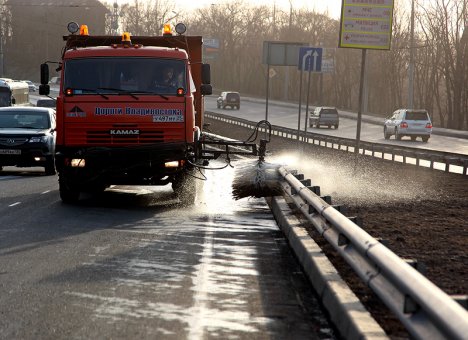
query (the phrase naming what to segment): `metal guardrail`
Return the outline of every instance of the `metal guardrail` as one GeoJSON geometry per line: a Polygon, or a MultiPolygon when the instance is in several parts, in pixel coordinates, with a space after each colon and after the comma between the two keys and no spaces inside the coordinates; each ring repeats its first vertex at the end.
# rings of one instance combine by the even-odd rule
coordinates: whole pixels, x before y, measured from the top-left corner
{"type": "MultiPolygon", "coordinates": [[[[465,339],[468,332],[468,312],[457,302],[421,274],[407,262],[399,257],[377,240],[368,234],[349,218],[340,213],[339,207],[333,207],[327,197],[320,197],[319,186],[313,186],[310,180],[303,180],[303,176],[292,173],[284,168],[280,168],[280,173],[284,179],[283,186],[284,192],[316,229],[333,247],[382,301],[399,319],[411,335],[417,339],[465,339]]],[[[250,121],[209,113],[208,117],[249,128],[253,128],[256,124],[250,121]]],[[[273,126],[272,133],[288,138],[296,139],[296,130],[273,126]]],[[[320,135],[315,137],[321,142],[346,145],[346,139],[320,135]]],[[[366,143],[372,148],[376,148],[375,143],[366,143]]],[[[429,152],[433,156],[439,152],[429,152]]],[[[363,149],[365,154],[367,144],[363,149]]]]}
{"type": "Polygon", "coordinates": [[[418,339],[466,339],[468,332],[468,312],[457,302],[421,274],[409,264],[399,257],[312,191],[311,181],[300,181],[297,175],[290,172],[284,168],[280,168],[280,172],[285,181],[283,186],[286,193],[316,229],[348,263],[360,277],[379,297],[399,319],[412,336],[418,339]]]}
{"type": "MultiPolygon", "coordinates": [[[[446,172],[456,172],[464,175],[468,175],[468,155],[407,147],[361,141],[359,153],[363,155],[386,159],[386,155],[391,158],[389,160],[396,162],[400,160],[405,164],[413,164],[417,166],[424,166],[423,163],[430,169],[437,169],[441,167],[446,172]],[[455,171],[454,166],[460,167],[459,171],[455,171]]],[[[353,152],[356,144],[354,139],[323,135],[310,132],[304,133],[302,130],[299,136],[301,142],[348,152],[353,152]]],[[[244,127],[250,129],[254,129],[258,123],[239,118],[226,116],[212,112],[205,112],[205,117],[244,127]]],[[[297,130],[278,126],[272,125],[272,135],[290,139],[297,141],[297,130]]]]}

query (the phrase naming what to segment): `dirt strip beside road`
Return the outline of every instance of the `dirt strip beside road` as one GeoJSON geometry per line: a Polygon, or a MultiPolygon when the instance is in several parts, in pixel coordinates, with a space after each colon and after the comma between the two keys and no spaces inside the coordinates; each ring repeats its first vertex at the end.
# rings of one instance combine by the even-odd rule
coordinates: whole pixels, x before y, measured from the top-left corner
{"type": "MultiPolygon", "coordinates": [[[[322,195],[332,195],[333,204],[342,204],[347,208],[346,216],[357,216],[363,221],[362,228],[372,236],[384,241],[388,248],[402,258],[417,260],[424,269],[426,277],[448,294],[453,295],[461,295],[468,294],[468,272],[465,267],[468,262],[468,176],[446,173],[409,165],[400,164],[369,157],[361,158],[356,165],[352,154],[315,146],[307,146],[302,152],[298,152],[297,142],[273,136],[268,148],[271,154],[266,161],[284,164],[300,171],[316,185],[320,185],[322,195]]],[[[331,247],[318,235],[314,229],[310,228],[309,233],[322,248],[343,277],[364,304],[392,339],[406,339],[410,337],[399,322],[368,288],[364,285],[352,270],[331,247]]],[[[251,130],[210,119],[206,120],[211,123],[210,132],[232,138],[244,140],[251,134],[251,130]]]]}

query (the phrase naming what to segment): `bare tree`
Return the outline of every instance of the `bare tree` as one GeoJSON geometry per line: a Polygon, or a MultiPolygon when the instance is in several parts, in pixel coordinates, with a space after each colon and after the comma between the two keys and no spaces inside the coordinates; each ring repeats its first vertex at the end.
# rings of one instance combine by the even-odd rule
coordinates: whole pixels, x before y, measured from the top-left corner
{"type": "Polygon", "coordinates": [[[156,0],[148,1],[134,0],[133,4],[125,4],[121,9],[122,25],[125,31],[127,31],[134,35],[160,35],[163,25],[176,18],[178,15],[174,10],[174,4],[169,3],[156,0]]]}
{"type": "Polygon", "coordinates": [[[432,78],[438,87],[436,92],[439,96],[433,96],[432,99],[438,101],[439,116],[444,127],[452,128],[460,128],[467,127],[467,110],[466,105],[463,105],[466,94],[466,77],[467,67],[466,38],[462,37],[463,31],[466,21],[467,0],[436,0],[432,6],[420,6],[425,15],[421,17],[421,25],[426,41],[431,41],[432,67],[437,69],[438,75],[432,78]]]}

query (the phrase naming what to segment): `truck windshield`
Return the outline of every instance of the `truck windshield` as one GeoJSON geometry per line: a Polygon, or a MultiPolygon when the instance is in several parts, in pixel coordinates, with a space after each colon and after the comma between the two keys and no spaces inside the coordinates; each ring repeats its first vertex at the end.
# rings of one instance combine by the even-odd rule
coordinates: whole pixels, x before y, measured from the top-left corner
{"type": "Polygon", "coordinates": [[[77,59],[69,60],[65,63],[64,72],[64,89],[71,89],[74,95],[99,93],[100,94],[120,94],[125,93],[152,94],[154,93],[159,94],[176,95],[178,88],[187,89],[186,84],[187,77],[185,69],[185,63],[181,60],[176,60],[134,57],[95,57],[97,58],[77,59]]]}

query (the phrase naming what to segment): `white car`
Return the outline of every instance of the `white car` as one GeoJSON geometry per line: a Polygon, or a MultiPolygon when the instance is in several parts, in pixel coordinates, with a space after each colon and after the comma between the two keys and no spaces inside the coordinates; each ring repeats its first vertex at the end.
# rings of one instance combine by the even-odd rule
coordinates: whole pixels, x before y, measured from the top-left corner
{"type": "Polygon", "coordinates": [[[388,139],[394,134],[396,140],[401,140],[405,136],[411,137],[414,142],[417,137],[421,137],[423,142],[427,142],[431,136],[432,130],[432,124],[428,111],[419,109],[418,110],[412,109],[399,109],[394,112],[391,117],[387,118],[384,123],[384,138],[388,139]]]}
{"type": "Polygon", "coordinates": [[[22,81],[27,83],[29,88],[29,92],[36,92],[37,88],[35,84],[32,81],[28,80],[24,80],[22,81]]]}

